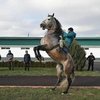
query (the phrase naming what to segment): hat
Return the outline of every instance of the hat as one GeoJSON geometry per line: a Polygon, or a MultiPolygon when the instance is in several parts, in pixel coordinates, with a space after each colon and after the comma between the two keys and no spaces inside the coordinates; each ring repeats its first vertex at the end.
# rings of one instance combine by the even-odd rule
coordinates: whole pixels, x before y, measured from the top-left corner
{"type": "Polygon", "coordinates": [[[70,31],[72,31],[75,30],[71,27],[67,29],[70,31]]]}

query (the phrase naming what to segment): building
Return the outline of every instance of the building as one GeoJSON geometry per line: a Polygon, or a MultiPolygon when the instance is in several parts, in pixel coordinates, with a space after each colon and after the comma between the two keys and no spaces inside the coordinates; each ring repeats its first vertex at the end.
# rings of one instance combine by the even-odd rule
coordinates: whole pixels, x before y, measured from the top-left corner
{"type": "MultiPolygon", "coordinates": [[[[8,50],[11,50],[14,55],[14,57],[20,57],[20,58],[24,56],[25,52],[25,50],[28,50],[30,55],[32,56],[30,57],[35,57],[33,50],[34,46],[39,45],[40,43],[40,41],[41,37],[0,37],[0,53],[2,57],[6,57],[6,55],[8,52],[8,50]]],[[[77,40],[81,46],[85,48],[88,55],[89,51],[89,49],[93,48],[95,49],[96,47],[96,49],[100,48],[100,38],[97,37],[93,38],[87,37],[89,38],[85,37],[84,38],[80,37],[82,38],[77,38],[77,40]]],[[[43,56],[48,57],[48,55],[44,52],[42,52],[43,56]]]]}

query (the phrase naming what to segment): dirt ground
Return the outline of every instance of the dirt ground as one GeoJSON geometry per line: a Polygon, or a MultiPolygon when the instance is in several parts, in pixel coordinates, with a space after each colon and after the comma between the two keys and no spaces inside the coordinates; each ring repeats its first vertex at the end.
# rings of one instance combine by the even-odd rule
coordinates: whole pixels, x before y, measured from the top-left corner
{"type": "MultiPolygon", "coordinates": [[[[0,86],[54,86],[57,80],[57,77],[55,76],[0,76],[0,86]]],[[[100,77],[99,76],[93,77],[95,76],[86,77],[88,76],[77,76],[72,84],[72,86],[100,86],[100,77]]]]}

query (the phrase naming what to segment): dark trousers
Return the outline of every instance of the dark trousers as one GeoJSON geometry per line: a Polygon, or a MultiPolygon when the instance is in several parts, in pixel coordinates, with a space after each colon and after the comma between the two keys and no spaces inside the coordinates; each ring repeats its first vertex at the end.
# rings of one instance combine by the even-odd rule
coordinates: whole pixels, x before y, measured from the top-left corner
{"type": "Polygon", "coordinates": [[[89,71],[91,67],[92,72],[94,69],[94,62],[89,62],[88,65],[88,69],[87,70],[89,71]]]}
{"type": "Polygon", "coordinates": [[[9,70],[14,70],[13,61],[8,61],[9,70]]]}
{"type": "Polygon", "coordinates": [[[26,63],[25,61],[25,70],[28,70],[29,72],[30,63],[28,62],[26,63]]]}

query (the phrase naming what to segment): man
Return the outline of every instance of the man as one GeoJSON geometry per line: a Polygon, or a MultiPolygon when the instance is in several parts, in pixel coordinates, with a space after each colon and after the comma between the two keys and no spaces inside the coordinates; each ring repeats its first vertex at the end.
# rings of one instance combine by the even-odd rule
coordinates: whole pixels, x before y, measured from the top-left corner
{"type": "Polygon", "coordinates": [[[7,60],[9,64],[9,70],[14,70],[13,61],[13,57],[14,59],[13,52],[12,54],[11,50],[9,50],[7,56],[7,60]]]}
{"type": "Polygon", "coordinates": [[[90,68],[91,67],[92,72],[94,69],[94,62],[95,58],[93,54],[91,52],[90,54],[87,58],[88,62],[88,69],[87,69],[89,72],[90,68]]]}
{"type": "Polygon", "coordinates": [[[63,35],[61,36],[61,40],[60,40],[60,47],[67,53],[69,48],[70,48],[71,44],[76,36],[76,33],[74,32],[74,29],[72,27],[68,28],[68,33],[65,32],[63,32],[63,35]],[[64,41],[62,41],[62,38],[64,41]],[[63,42],[63,43],[62,43],[63,42]],[[63,45],[63,46],[62,46],[63,45]],[[63,47],[63,48],[62,47],[63,47]]]}
{"type": "Polygon", "coordinates": [[[29,69],[27,70],[29,71],[30,64],[31,62],[31,58],[29,53],[28,55],[28,51],[25,51],[26,55],[25,53],[24,58],[25,70],[29,69]]]}
{"type": "Polygon", "coordinates": [[[0,61],[1,59],[1,54],[0,56],[0,61]]]}

